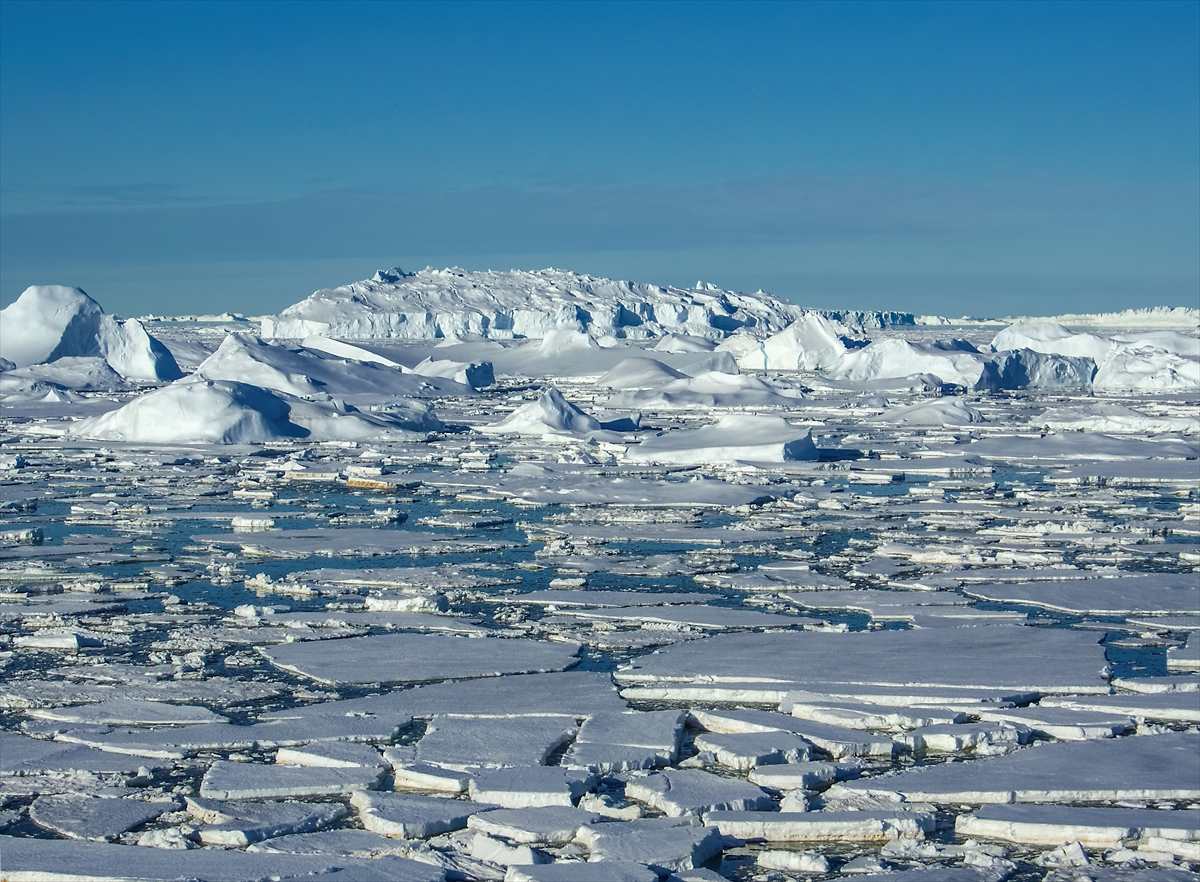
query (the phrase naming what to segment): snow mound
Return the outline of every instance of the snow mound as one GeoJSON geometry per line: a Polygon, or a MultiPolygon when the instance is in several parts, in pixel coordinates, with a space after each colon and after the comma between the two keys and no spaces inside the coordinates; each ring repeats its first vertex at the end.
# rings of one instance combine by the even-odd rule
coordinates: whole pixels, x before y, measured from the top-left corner
{"type": "Polygon", "coordinates": [[[535,400],[519,407],[498,423],[476,427],[478,431],[490,434],[511,434],[541,436],[567,435],[580,436],[602,430],[600,422],[565,399],[556,388],[548,388],[535,400]]]}
{"type": "Polygon", "coordinates": [[[741,461],[778,463],[788,461],[817,459],[818,453],[809,431],[793,426],[781,417],[737,414],[723,416],[713,424],[694,429],[672,431],[647,438],[637,445],[626,447],[625,460],[634,463],[654,463],[688,465],[709,464],[727,464],[741,461]]]}
{"type": "Polygon", "coordinates": [[[425,398],[472,394],[470,388],[454,381],[438,377],[427,377],[373,361],[351,360],[331,355],[323,351],[268,342],[250,335],[228,334],[214,353],[197,367],[195,374],[206,379],[242,382],[300,397],[334,396],[354,399],[359,403],[388,401],[395,396],[425,398]]]}
{"type": "Polygon", "coordinates": [[[17,300],[0,311],[0,356],[20,367],[55,361],[65,357],[101,357],[126,380],[169,381],[182,375],[170,351],[147,332],[140,322],[134,319],[121,321],[104,313],[102,307],[81,289],[56,285],[28,286],[17,300]]]}
{"type": "Polygon", "coordinates": [[[979,382],[984,370],[985,358],[969,344],[962,341],[950,341],[930,343],[915,343],[895,336],[874,341],[865,347],[849,352],[836,367],[826,373],[831,377],[859,382],[901,378],[921,374],[928,374],[938,377],[942,382],[973,388],[979,382]]]}
{"type": "Polygon", "coordinates": [[[452,337],[541,338],[558,328],[626,339],[647,339],[675,333],[717,340],[741,327],[751,327],[764,334],[780,330],[802,313],[801,309],[763,294],[752,295],[723,290],[710,285],[690,289],[609,279],[556,269],[495,271],[427,268],[411,274],[398,269],[377,272],[373,278],[315,292],[307,298],[262,321],[262,335],[267,338],[303,338],[314,334],[352,339],[381,338],[420,340],[452,337]]]}
{"type": "Polygon", "coordinates": [[[142,395],[120,408],[76,423],[69,432],[72,436],[99,440],[146,443],[195,443],[216,444],[259,443],[286,439],[362,441],[391,436],[408,437],[414,432],[434,431],[443,427],[427,406],[414,403],[387,413],[362,413],[351,407],[309,401],[246,383],[188,378],[142,395]]]}
{"type": "Polygon", "coordinates": [[[849,351],[842,337],[848,332],[844,326],[816,313],[807,313],[782,331],[768,338],[752,348],[748,347],[737,356],[740,368],[761,370],[824,371],[837,368],[849,351]]]}
{"type": "Polygon", "coordinates": [[[968,405],[963,399],[946,397],[887,410],[879,418],[881,422],[914,426],[935,426],[976,424],[986,422],[982,412],[968,405]]]}
{"type": "Polygon", "coordinates": [[[595,381],[597,385],[618,390],[628,390],[657,388],[667,383],[681,379],[686,379],[687,375],[656,359],[645,357],[629,357],[619,362],[595,381]]]}
{"type": "Polygon", "coordinates": [[[769,382],[757,377],[708,370],[694,377],[683,377],[659,384],[652,388],[615,395],[609,402],[611,406],[625,408],[662,409],[675,409],[699,407],[751,407],[796,405],[801,396],[784,394],[769,382]]]}

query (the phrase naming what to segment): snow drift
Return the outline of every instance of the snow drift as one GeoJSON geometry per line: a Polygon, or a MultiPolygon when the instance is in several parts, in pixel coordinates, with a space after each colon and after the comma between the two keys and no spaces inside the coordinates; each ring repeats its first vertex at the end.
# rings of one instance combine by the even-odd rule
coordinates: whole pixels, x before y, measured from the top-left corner
{"type": "Polygon", "coordinates": [[[121,321],[105,313],[99,304],[79,288],[55,285],[29,286],[17,300],[0,311],[0,356],[20,367],[55,361],[67,357],[101,357],[123,378],[150,381],[169,381],[181,377],[181,372],[169,350],[159,341],[147,333],[141,323],[135,319],[121,321]]]}

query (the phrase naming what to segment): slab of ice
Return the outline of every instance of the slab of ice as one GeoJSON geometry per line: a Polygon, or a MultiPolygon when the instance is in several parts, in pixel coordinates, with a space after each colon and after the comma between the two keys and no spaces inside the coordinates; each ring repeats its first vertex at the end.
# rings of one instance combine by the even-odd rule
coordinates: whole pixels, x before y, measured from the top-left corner
{"type": "Polygon", "coordinates": [[[695,869],[718,855],[723,849],[724,841],[718,830],[696,824],[693,818],[664,819],[664,818],[636,820],[618,824],[610,823],[591,824],[578,831],[578,840],[587,847],[592,861],[610,861],[629,862],[648,865],[661,873],[672,873],[695,869]]]}
{"type": "Polygon", "coordinates": [[[222,722],[226,719],[200,706],[168,704],[163,702],[120,698],[114,698],[99,702],[69,707],[45,708],[29,710],[28,715],[36,718],[71,723],[80,723],[98,725],[177,725],[222,722]]]}
{"type": "Polygon", "coordinates": [[[656,882],[660,878],[657,872],[639,863],[611,861],[592,862],[556,862],[551,864],[509,867],[503,882],[656,882]]]}
{"type": "Polygon", "coordinates": [[[553,644],[521,639],[465,638],[437,635],[389,634],[291,644],[264,648],[262,652],[277,667],[326,683],[417,683],[512,674],[563,670],[576,663],[579,646],[575,644],[553,644]]]}
{"type": "Polygon", "coordinates": [[[809,757],[809,742],[792,733],[779,731],[769,732],[725,734],[717,733],[703,733],[696,736],[693,742],[698,750],[712,753],[720,765],[740,771],[747,772],[758,767],[786,763],[797,763],[809,757]]]}
{"type": "Polygon", "coordinates": [[[203,879],[207,882],[256,882],[266,877],[295,878],[326,873],[338,869],[361,882],[389,880],[393,882],[442,882],[446,876],[440,868],[399,857],[358,860],[339,856],[268,854],[212,849],[179,850],[73,841],[1,836],[0,851],[4,856],[4,873],[11,882],[37,882],[73,880],[103,882],[177,882],[181,879],[203,879]]]}
{"type": "Polygon", "coordinates": [[[944,803],[1093,802],[1133,799],[1200,799],[1200,777],[1181,775],[1181,770],[1196,769],[1196,757],[1200,755],[1200,733],[1176,733],[1034,746],[1003,757],[926,767],[834,785],[829,794],[868,795],[900,801],[944,803]]]}
{"type": "Polygon", "coordinates": [[[472,800],[507,808],[525,808],[541,806],[573,806],[592,783],[592,776],[585,772],[565,769],[560,767],[538,766],[482,770],[470,780],[469,791],[472,800]]]}
{"type": "Polygon", "coordinates": [[[188,797],[187,812],[199,827],[197,834],[202,844],[229,847],[243,847],[249,844],[274,837],[314,831],[333,825],[347,814],[346,808],[339,803],[309,803],[293,801],[228,802],[201,797],[188,797]]]}
{"type": "Polygon", "coordinates": [[[490,836],[498,837],[514,843],[551,846],[563,846],[574,840],[581,826],[599,821],[598,815],[581,809],[563,806],[543,806],[523,809],[493,809],[472,815],[467,822],[468,827],[490,836]]]}
{"type": "Polygon", "coordinates": [[[1034,583],[972,584],[962,589],[970,596],[987,600],[1036,606],[1060,611],[1106,615],[1139,614],[1166,614],[1190,612],[1200,608],[1200,580],[1193,574],[1150,573],[1146,574],[1125,573],[1119,578],[1034,583]]]}
{"type": "Polygon", "coordinates": [[[345,767],[308,767],[273,764],[245,763],[217,760],[209,768],[202,779],[199,792],[202,797],[225,800],[325,796],[343,794],[376,786],[382,776],[379,768],[345,767]]]}
{"type": "Polygon", "coordinates": [[[102,841],[111,839],[177,808],[177,803],[170,801],[150,802],[132,798],[117,798],[69,794],[65,795],[46,795],[37,797],[30,806],[29,817],[36,824],[68,838],[102,841]]]}
{"type": "Polygon", "coordinates": [[[393,838],[425,838],[466,827],[471,815],[492,808],[488,804],[444,797],[429,797],[395,793],[370,792],[361,790],[351,794],[350,802],[358,814],[358,818],[366,830],[393,838]]]}
{"type": "Polygon", "coordinates": [[[1056,696],[1044,698],[1041,703],[1045,707],[1071,709],[1129,716],[1140,719],[1200,722],[1200,698],[1193,693],[1173,693],[1166,693],[1071,696],[1056,696]]]}
{"type": "Polygon", "coordinates": [[[902,686],[925,685],[1055,692],[1106,693],[1108,685],[1101,679],[1105,652],[1094,634],[1065,630],[996,625],[965,628],[837,634],[806,632],[719,635],[698,643],[678,644],[634,661],[614,674],[620,685],[706,685],[719,694],[722,682],[735,681],[790,685],[794,690],[829,683],[902,686]],[[1036,641],[1038,652],[1035,656],[1027,651],[1030,641],[1036,641]],[[954,666],[936,662],[955,658],[954,666]]]}
{"type": "Polygon", "coordinates": [[[1200,840],[1200,811],[1190,810],[1169,811],[1115,807],[1089,807],[1034,805],[990,805],[956,818],[955,829],[960,836],[987,838],[1038,846],[1057,846],[1078,842],[1089,848],[1117,848],[1126,840],[1150,836],[1182,840],[1200,840]]]}
{"type": "Polygon", "coordinates": [[[704,817],[705,824],[716,827],[722,834],[746,841],[791,842],[885,842],[901,838],[922,838],[934,829],[934,816],[930,813],[902,811],[828,811],[806,812],[734,811],[720,810],[706,813],[704,817]]]}
{"type": "Polygon", "coordinates": [[[417,746],[416,755],[418,761],[465,771],[480,767],[536,766],[545,764],[551,756],[574,737],[576,730],[575,720],[571,717],[537,717],[533,716],[495,719],[434,716],[417,746]]]}
{"type": "Polygon", "coordinates": [[[693,816],[716,810],[766,810],[775,807],[772,798],[759,788],[745,781],[721,777],[701,770],[677,770],[673,769],[627,780],[625,791],[627,797],[643,803],[671,817],[693,816]]]}

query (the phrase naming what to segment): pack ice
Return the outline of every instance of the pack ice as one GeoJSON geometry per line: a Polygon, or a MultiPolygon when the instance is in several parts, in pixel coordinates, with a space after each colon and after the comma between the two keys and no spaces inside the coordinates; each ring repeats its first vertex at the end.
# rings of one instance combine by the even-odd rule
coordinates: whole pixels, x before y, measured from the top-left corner
{"type": "Polygon", "coordinates": [[[392,272],[318,293],[256,324],[240,315],[112,318],[75,288],[31,288],[0,319],[0,875],[11,880],[647,880],[897,879],[903,882],[1176,882],[1200,873],[1200,350],[1200,311],[1175,309],[1105,315],[968,319],[802,308],[764,294],[624,282],[562,271],[448,271],[392,272]]]}

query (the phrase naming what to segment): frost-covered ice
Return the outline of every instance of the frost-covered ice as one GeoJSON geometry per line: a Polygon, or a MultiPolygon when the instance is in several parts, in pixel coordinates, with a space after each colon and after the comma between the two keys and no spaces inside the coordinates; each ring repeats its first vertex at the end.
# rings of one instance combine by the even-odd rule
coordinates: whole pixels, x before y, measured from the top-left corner
{"type": "Polygon", "coordinates": [[[325,290],[255,327],[239,315],[117,321],[75,289],[37,287],[0,315],[0,763],[0,863],[10,879],[670,880],[898,879],[902,882],[1176,881],[1200,869],[1200,677],[1197,314],[1183,310],[1000,323],[802,309],[763,295],[626,283],[567,273],[426,270],[325,290]]]}

